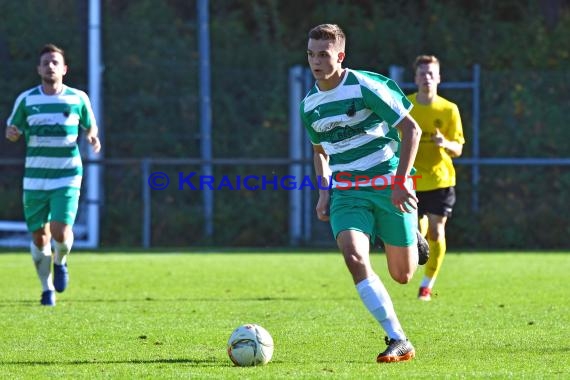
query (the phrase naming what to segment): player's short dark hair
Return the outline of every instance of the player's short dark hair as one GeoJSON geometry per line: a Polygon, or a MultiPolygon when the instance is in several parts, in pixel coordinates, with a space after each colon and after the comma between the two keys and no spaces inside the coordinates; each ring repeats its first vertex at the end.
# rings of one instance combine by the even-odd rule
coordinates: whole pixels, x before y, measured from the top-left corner
{"type": "Polygon", "coordinates": [[[437,57],[433,55],[420,55],[416,57],[416,58],[413,65],[414,73],[420,65],[427,64],[435,64],[440,65],[440,63],[437,57]]]}
{"type": "Polygon", "coordinates": [[[342,29],[338,25],[334,24],[321,24],[311,29],[308,34],[309,39],[320,40],[329,40],[334,41],[334,44],[341,48],[341,51],[345,49],[346,36],[342,29]]]}
{"type": "Polygon", "coordinates": [[[44,54],[49,53],[57,53],[61,54],[64,59],[64,63],[65,61],[65,53],[63,49],[51,43],[44,45],[40,50],[39,56],[41,60],[41,58],[44,54]]]}

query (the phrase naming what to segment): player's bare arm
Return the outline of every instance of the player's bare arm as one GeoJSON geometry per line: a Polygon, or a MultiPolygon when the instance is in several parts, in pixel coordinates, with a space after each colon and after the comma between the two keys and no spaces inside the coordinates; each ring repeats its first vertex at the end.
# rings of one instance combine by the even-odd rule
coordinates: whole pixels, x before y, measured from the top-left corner
{"type": "Polygon", "coordinates": [[[322,221],[329,221],[329,213],[330,195],[328,190],[330,178],[329,157],[325,152],[321,145],[314,145],[313,148],[314,153],[313,155],[315,171],[318,180],[321,182],[319,188],[319,196],[316,209],[318,219],[322,221]]]}
{"type": "Polygon", "coordinates": [[[18,141],[22,133],[20,131],[16,126],[12,125],[8,126],[7,125],[5,132],[5,136],[9,141],[14,142],[18,141]]]}
{"type": "Polygon", "coordinates": [[[453,158],[461,156],[462,152],[463,144],[456,141],[448,140],[444,136],[439,129],[436,129],[436,133],[432,134],[431,138],[438,147],[445,149],[448,154],[453,158]]]}
{"type": "Polygon", "coordinates": [[[89,143],[92,147],[94,153],[98,153],[101,149],[101,145],[100,141],[98,137],[98,129],[95,125],[88,130],[88,131],[86,135],[86,138],[89,143]]]}
{"type": "MultiPolygon", "coordinates": [[[[400,159],[396,174],[396,179],[405,179],[410,175],[417,152],[422,132],[416,121],[408,114],[398,123],[397,127],[400,131],[402,139],[400,153],[400,159]]],[[[410,212],[414,209],[417,209],[417,204],[418,200],[412,190],[405,186],[399,186],[397,185],[393,187],[392,202],[396,208],[403,212],[410,212]]]]}

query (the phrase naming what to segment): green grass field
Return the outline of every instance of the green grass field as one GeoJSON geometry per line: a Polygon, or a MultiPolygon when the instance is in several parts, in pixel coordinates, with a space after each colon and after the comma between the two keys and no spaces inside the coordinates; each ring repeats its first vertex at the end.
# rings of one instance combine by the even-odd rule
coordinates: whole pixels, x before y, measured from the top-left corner
{"type": "Polygon", "coordinates": [[[69,289],[59,296],[55,309],[39,306],[40,289],[29,253],[0,253],[0,379],[80,378],[95,379],[313,379],[322,378],[371,379],[510,378],[515,379],[570,378],[570,293],[569,289],[570,253],[449,253],[436,285],[434,301],[428,303],[417,301],[416,294],[422,271],[418,271],[411,285],[400,285],[388,278],[383,254],[374,254],[373,260],[376,270],[388,288],[403,326],[416,348],[417,358],[409,363],[376,364],[376,355],[385,348],[382,331],[361,303],[340,255],[335,252],[268,252],[238,253],[72,253],[69,264],[71,277],[69,289]],[[233,329],[246,322],[258,323],[270,331],[275,341],[274,359],[265,367],[235,368],[226,355],[226,342],[233,329]]]}

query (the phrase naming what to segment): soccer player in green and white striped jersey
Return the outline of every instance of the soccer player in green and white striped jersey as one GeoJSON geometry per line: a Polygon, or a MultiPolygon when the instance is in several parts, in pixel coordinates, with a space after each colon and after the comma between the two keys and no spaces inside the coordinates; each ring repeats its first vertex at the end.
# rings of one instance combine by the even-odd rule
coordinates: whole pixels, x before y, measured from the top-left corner
{"type": "Polygon", "coordinates": [[[308,36],[308,63],[317,82],[302,101],[300,108],[301,118],[314,147],[314,164],[317,177],[321,181],[316,212],[320,221],[330,221],[334,235],[363,303],[385,331],[387,348],[377,356],[378,363],[411,360],[415,355],[415,350],[403,331],[386,288],[371,266],[369,255],[371,242],[378,238],[384,241],[389,272],[394,281],[404,284],[410,282],[418,263],[417,236],[417,198],[408,178],[411,173],[421,134],[418,124],[409,115],[412,105],[394,82],[378,74],[342,68],[342,63],[345,57],[345,34],[338,25],[324,24],[311,29],[308,36]],[[327,188],[330,184],[332,188],[330,194],[327,188]],[[329,184],[329,173],[333,174],[329,184]]]}
{"type": "Polygon", "coordinates": [[[67,72],[63,49],[49,43],[40,50],[40,60],[37,70],[41,78],[41,85],[23,92],[17,98],[12,112],[7,121],[6,138],[15,143],[23,134],[26,145],[26,156],[23,183],[23,198],[24,214],[28,229],[32,233],[31,252],[42,287],[41,305],[55,306],[55,291],[63,292],[67,286],[69,276],[67,266],[67,256],[72,248],[73,240],[72,228],[76,216],[82,177],[82,164],[77,142],[80,127],[86,130],[86,138],[95,153],[99,152],[101,146],[98,136],[98,129],[88,96],[84,92],[64,85],[63,78],[67,72]],[[54,242],[53,278],[51,271],[52,258],[51,245],[52,237],[54,242]]]}

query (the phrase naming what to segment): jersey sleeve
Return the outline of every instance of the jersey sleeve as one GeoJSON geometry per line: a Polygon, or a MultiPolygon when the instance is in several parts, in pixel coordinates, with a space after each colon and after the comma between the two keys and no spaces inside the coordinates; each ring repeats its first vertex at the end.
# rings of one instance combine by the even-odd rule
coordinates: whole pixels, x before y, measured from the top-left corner
{"type": "Polygon", "coordinates": [[[300,109],[299,109],[301,121],[308,134],[310,140],[313,145],[318,145],[321,143],[315,130],[312,128],[311,123],[308,119],[306,114],[304,110],[305,106],[305,102],[301,102],[300,109]]]}
{"type": "Polygon", "coordinates": [[[86,93],[80,91],[79,95],[82,101],[81,103],[82,105],[80,112],[80,120],[79,122],[81,127],[88,130],[92,127],[97,125],[90,101],[86,93]]]}
{"type": "Polygon", "coordinates": [[[13,125],[17,127],[22,134],[28,128],[26,108],[25,107],[25,94],[21,94],[16,100],[12,112],[7,120],[7,126],[13,125]]]}
{"type": "Polygon", "coordinates": [[[362,93],[366,106],[388,123],[389,127],[394,127],[409,113],[413,106],[410,101],[395,82],[388,78],[378,75],[374,75],[368,72],[361,83],[362,93]]]}
{"type": "Polygon", "coordinates": [[[457,105],[453,104],[451,108],[451,113],[450,122],[449,126],[447,139],[451,141],[455,141],[461,144],[465,144],[465,142],[460,114],[457,105]]]}

